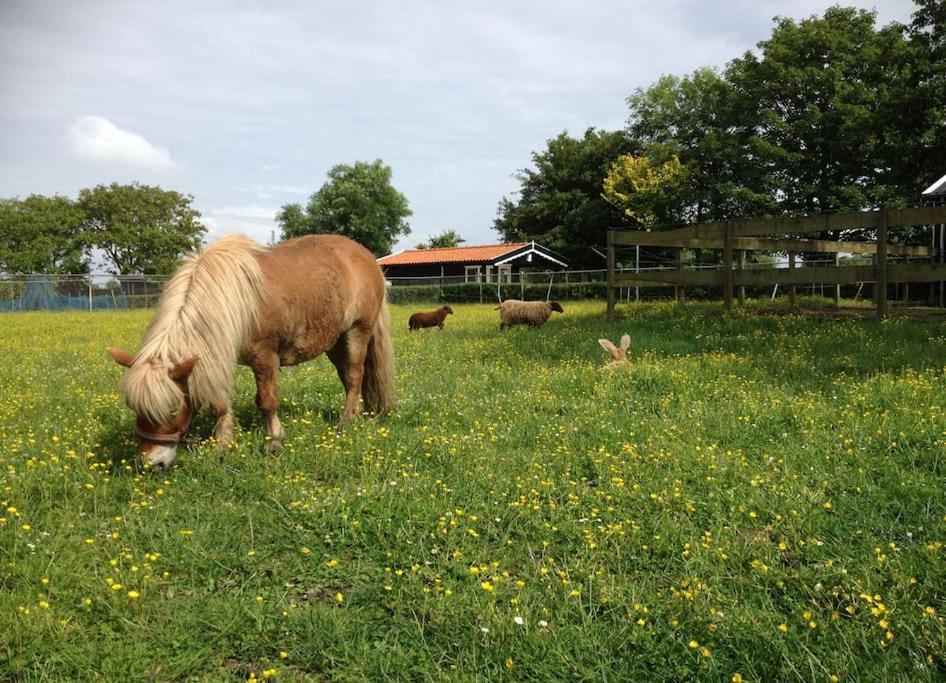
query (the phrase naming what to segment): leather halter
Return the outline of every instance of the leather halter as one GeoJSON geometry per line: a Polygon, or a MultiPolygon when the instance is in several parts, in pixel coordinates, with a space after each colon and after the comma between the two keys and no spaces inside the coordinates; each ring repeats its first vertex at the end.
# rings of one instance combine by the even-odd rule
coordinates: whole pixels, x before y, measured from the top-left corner
{"type": "Polygon", "coordinates": [[[145,431],[140,428],[136,422],[135,427],[135,432],[137,436],[147,441],[159,444],[170,444],[177,445],[182,441],[188,430],[194,417],[195,411],[192,406],[188,406],[190,413],[187,422],[182,429],[169,434],[159,434],[145,431]]]}

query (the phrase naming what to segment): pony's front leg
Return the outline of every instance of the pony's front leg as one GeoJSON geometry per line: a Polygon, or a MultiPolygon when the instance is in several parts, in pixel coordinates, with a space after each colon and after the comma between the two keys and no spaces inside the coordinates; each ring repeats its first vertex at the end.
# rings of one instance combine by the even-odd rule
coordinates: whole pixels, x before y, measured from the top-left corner
{"type": "Polygon", "coordinates": [[[264,419],[265,426],[268,439],[266,445],[267,450],[278,450],[282,445],[284,437],[284,432],[277,415],[278,399],[276,385],[279,362],[278,356],[274,354],[264,359],[257,359],[252,367],[257,387],[256,404],[264,419]]]}
{"type": "Polygon", "coordinates": [[[220,446],[228,446],[234,441],[234,421],[231,403],[228,397],[221,397],[211,403],[210,409],[211,413],[215,420],[215,423],[213,436],[220,446]]]}

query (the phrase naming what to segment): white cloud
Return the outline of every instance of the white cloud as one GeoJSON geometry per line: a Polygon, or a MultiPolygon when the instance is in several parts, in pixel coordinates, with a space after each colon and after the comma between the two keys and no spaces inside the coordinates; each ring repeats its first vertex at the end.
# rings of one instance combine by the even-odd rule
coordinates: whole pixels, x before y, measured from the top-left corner
{"type": "Polygon", "coordinates": [[[174,164],[166,150],[155,146],[139,134],[121,128],[102,116],[88,115],[77,119],[69,129],[69,136],[73,152],[79,159],[96,162],[112,163],[158,170],[170,169],[174,164]]]}
{"type": "Polygon", "coordinates": [[[311,193],[313,189],[295,185],[272,185],[261,189],[263,189],[277,193],[303,195],[311,193]]]}
{"type": "Polygon", "coordinates": [[[295,185],[269,184],[257,184],[253,186],[253,191],[258,199],[263,200],[271,199],[275,196],[288,195],[305,195],[311,193],[313,189],[295,185]]]}
{"type": "Polygon", "coordinates": [[[274,220],[279,207],[272,207],[251,203],[251,204],[227,206],[219,209],[213,209],[204,214],[202,220],[210,229],[209,240],[213,240],[222,235],[235,232],[244,234],[260,242],[267,243],[274,233],[277,237],[280,231],[274,220]]]}
{"type": "Polygon", "coordinates": [[[218,216],[230,218],[235,218],[247,220],[273,220],[279,209],[276,207],[268,207],[255,204],[247,204],[249,205],[231,206],[213,210],[212,214],[218,216]]]}

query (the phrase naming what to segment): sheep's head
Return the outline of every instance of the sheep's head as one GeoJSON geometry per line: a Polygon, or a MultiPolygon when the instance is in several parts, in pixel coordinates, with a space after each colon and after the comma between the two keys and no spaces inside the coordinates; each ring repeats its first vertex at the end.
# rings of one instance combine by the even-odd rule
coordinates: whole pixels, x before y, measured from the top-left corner
{"type": "Polygon", "coordinates": [[[604,339],[599,339],[598,342],[603,349],[610,354],[611,357],[608,366],[615,366],[627,364],[627,352],[630,346],[631,340],[629,334],[624,334],[621,338],[620,343],[620,347],[616,347],[610,340],[604,339]]]}
{"type": "Polygon", "coordinates": [[[446,305],[441,308],[441,309],[445,314],[449,315],[454,313],[451,307],[446,305]]]}
{"type": "Polygon", "coordinates": [[[549,301],[550,309],[557,312],[562,313],[564,312],[563,309],[559,303],[560,302],[554,301],[549,301]]]}

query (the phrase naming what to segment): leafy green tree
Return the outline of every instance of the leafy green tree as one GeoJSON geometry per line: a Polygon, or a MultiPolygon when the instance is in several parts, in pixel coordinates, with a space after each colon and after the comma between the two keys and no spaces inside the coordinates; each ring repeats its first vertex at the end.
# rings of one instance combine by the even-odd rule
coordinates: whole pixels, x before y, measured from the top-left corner
{"type": "Polygon", "coordinates": [[[281,238],[284,239],[309,233],[308,226],[308,217],[303,207],[298,203],[284,205],[277,214],[276,219],[281,228],[281,238]]]}
{"type": "Polygon", "coordinates": [[[84,214],[89,243],[105,253],[114,274],[164,274],[172,272],[183,254],[199,247],[206,229],[199,221],[200,213],[191,207],[193,197],[157,187],[134,183],[127,185],[114,183],[80,191],[78,205],[84,214]]]}
{"type": "Polygon", "coordinates": [[[909,63],[900,69],[901,78],[897,80],[898,88],[893,92],[896,98],[890,118],[897,123],[891,128],[901,134],[901,139],[892,140],[889,157],[899,163],[905,186],[922,187],[946,173],[946,3],[941,0],[916,0],[917,9],[908,28],[908,36],[911,49],[909,63]]]}
{"type": "Polygon", "coordinates": [[[70,198],[57,195],[51,197],[33,194],[24,199],[0,199],[0,270],[10,273],[88,273],[88,260],[85,253],[85,236],[83,232],[83,214],[70,198]]]}
{"type": "Polygon", "coordinates": [[[410,228],[406,220],[412,214],[405,196],[391,185],[392,170],[379,159],[371,163],[359,161],[352,165],[340,164],[329,170],[328,179],[318,191],[312,195],[305,209],[298,204],[284,205],[276,217],[284,239],[309,234],[335,233],[344,235],[360,243],[378,256],[389,253],[400,236],[409,234],[410,228]]]}
{"type": "Polygon", "coordinates": [[[902,26],[896,24],[877,30],[874,13],[852,8],[831,7],[821,16],[803,20],[779,19],[769,39],[759,43],[759,55],[750,52],[730,63],[726,74],[742,101],[754,104],[750,134],[761,163],[770,166],[780,208],[785,212],[810,213],[860,209],[899,198],[904,190],[889,178],[889,152],[884,145],[894,108],[889,96],[909,57],[902,26]]]}
{"type": "Polygon", "coordinates": [[[456,247],[466,242],[455,230],[447,230],[440,234],[433,236],[426,242],[417,245],[417,249],[442,248],[447,248],[456,247]]]}
{"type": "Polygon", "coordinates": [[[598,131],[590,127],[581,138],[573,138],[565,132],[548,141],[546,150],[532,155],[534,168],[520,170],[516,176],[520,183],[518,198],[504,197],[500,202],[494,228],[504,240],[513,242],[534,240],[566,257],[573,267],[600,267],[603,259],[592,249],[604,247],[607,229],[622,223],[622,213],[602,198],[602,185],[611,165],[620,155],[637,151],[624,132],[598,131]]]}
{"type": "Polygon", "coordinates": [[[750,145],[750,127],[744,123],[752,118],[752,108],[722,75],[709,68],[702,68],[685,77],[664,76],[647,88],[638,89],[627,99],[630,110],[627,134],[647,157],[657,162],[664,162],[676,156],[687,169],[686,184],[677,195],[678,203],[659,220],[671,222],[715,220],[764,214],[772,210],[767,167],[758,163],[759,155],[750,145]]]}
{"type": "Polygon", "coordinates": [[[646,157],[627,154],[620,157],[614,162],[603,184],[603,198],[617,208],[637,226],[654,226],[669,212],[669,207],[674,203],[687,174],[685,169],[675,155],[669,160],[661,164],[654,164],[646,157]]]}

